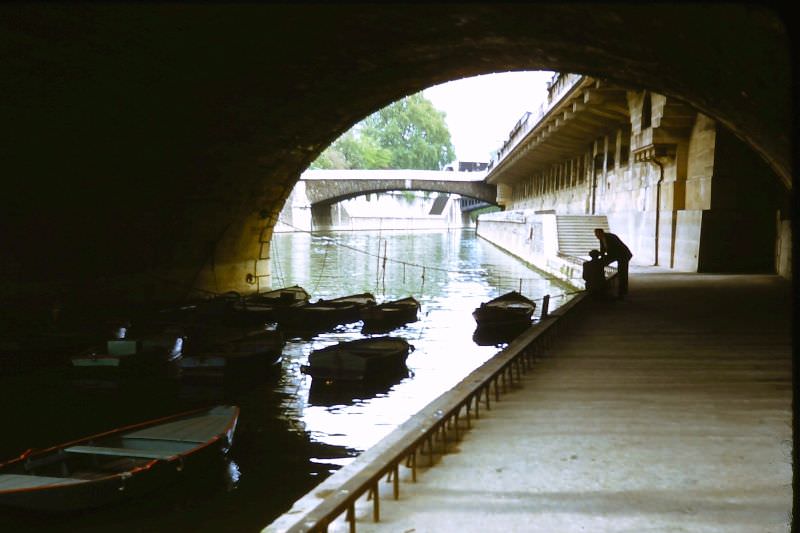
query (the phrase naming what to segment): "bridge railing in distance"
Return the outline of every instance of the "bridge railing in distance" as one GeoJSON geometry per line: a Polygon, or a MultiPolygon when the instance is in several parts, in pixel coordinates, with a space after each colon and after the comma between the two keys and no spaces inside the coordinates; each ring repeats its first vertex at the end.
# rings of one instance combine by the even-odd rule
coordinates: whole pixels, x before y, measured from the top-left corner
{"type": "Polygon", "coordinates": [[[395,500],[399,499],[400,483],[400,466],[410,469],[411,481],[416,482],[419,457],[429,456],[424,466],[433,466],[437,443],[441,444],[442,453],[446,453],[447,432],[454,432],[456,440],[460,431],[471,428],[471,418],[479,418],[481,402],[486,410],[490,410],[492,399],[499,402],[501,393],[505,392],[529,370],[569,319],[576,314],[572,312],[585,298],[585,293],[581,292],[530,328],[450,390],[444,393],[397,428],[378,443],[358,456],[354,461],[336,472],[294,504],[291,510],[280,517],[264,529],[262,533],[307,533],[326,532],[329,525],[345,514],[351,533],[356,531],[356,502],[365,495],[372,500],[372,518],[377,523],[380,519],[380,496],[379,483],[384,476],[393,483],[392,493],[395,500]]]}
{"type": "Polygon", "coordinates": [[[562,96],[584,78],[583,75],[567,73],[558,73],[553,79],[548,89],[548,96],[545,102],[540,105],[535,112],[525,112],[518,121],[509,134],[509,137],[497,152],[495,157],[490,162],[490,168],[496,165],[509,154],[530,131],[539,124],[544,117],[560,100],[562,96]]]}
{"type": "Polygon", "coordinates": [[[458,171],[403,169],[308,169],[302,173],[299,179],[304,181],[325,180],[398,180],[427,181],[453,181],[466,182],[483,181],[487,174],[487,170],[477,171],[458,171]]]}

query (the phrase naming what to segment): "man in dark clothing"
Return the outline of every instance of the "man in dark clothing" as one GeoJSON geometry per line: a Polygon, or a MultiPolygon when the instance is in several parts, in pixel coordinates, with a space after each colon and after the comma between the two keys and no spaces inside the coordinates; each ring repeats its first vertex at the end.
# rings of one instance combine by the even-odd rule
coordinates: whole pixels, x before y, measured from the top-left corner
{"type": "Polygon", "coordinates": [[[583,267],[582,276],[585,281],[585,287],[587,292],[594,298],[601,298],[605,296],[606,288],[604,265],[598,250],[594,249],[589,252],[591,259],[583,263],[583,267]]]}
{"type": "Polygon", "coordinates": [[[617,235],[607,232],[600,228],[596,228],[594,232],[600,243],[600,253],[604,264],[607,265],[615,261],[617,262],[618,297],[621,299],[628,293],[628,272],[629,264],[632,254],[629,249],[617,235]]]}

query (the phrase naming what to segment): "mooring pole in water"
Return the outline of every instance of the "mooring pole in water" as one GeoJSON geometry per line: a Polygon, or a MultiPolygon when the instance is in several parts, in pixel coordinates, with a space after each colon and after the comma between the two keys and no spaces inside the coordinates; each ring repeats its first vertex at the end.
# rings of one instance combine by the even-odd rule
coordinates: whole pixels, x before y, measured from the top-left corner
{"type": "Polygon", "coordinates": [[[383,253],[382,270],[381,276],[382,290],[382,294],[385,296],[386,291],[385,286],[386,264],[387,262],[387,251],[388,241],[386,238],[384,241],[383,253]]]}
{"type": "Polygon", "coordinates": [[[523,281],[521,277],[519,280],[519,293],[522,294],[522,285],[523,281]]]}
{"type": "Polygon", "coordinates": [[[542,309],[541,313],[540,320],[546,318],[548,314],[549,303],[550,299],[550,295],[546,294],[543,298],[542,305],[542,309]]]}
{"type": "Polygon", "coordinates": [[[381,243],[382,239],[380,237],[378,240],[377,252],[376,273],[376,293],[378,292],[380,281],[380,276],[381,254],[380,256],[381,250],[381,243]]]}

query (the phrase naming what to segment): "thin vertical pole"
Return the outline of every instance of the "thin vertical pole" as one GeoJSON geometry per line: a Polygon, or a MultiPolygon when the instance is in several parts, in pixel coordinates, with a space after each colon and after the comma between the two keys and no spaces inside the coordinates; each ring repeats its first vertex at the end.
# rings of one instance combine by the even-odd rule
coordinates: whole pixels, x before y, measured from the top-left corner
{"type": "Polygon", "coordinates": [[[347,513],[346,515],[346,519],[349,523],[349,533],[356,533],[356,527],[355,523],[356,519],[355,514],[355,503],[351,503],[348,507],[347,513]]]}
{"type": "Polygon", "coordinates": [[[373,488],[374,493],[373,502],[373,518],[374,522],[379,522],[380,516],[380,505],[379,490],[379,486],[377,482],[376,482],[373,488]]]}
{"type": "Polygon", "coordinates": [[[547,317],[549,308],[550,296],[549,294],[546,294],[543,298],[541,315],[540,319],[543,319],[547,317]]]}

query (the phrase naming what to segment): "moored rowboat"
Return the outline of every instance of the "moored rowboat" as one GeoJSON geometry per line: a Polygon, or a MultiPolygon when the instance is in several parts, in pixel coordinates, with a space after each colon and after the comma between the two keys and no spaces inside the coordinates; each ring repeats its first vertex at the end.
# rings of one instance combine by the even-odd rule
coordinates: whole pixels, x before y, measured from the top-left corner
{"type": "Polygon", "coordinates": [[[91,508],[113,503],[152,492],[184,477],[203,472],[221,458],[231,445],[240,410],[235,406],[217,406],[183,413],[117,429],[37,451],[28,450],[17,458],[0,465],[0,505],[44,511],[67,511],[91,508]]]}
{"type": "Polygon", "coordinates": [[[286,287],[258,294],[249,295],[236,302],[233,307],[242,318],[252,320],[260,320],[264,322],[274,322],[283,308],[304,305],[309,302],[310,295],[303,287],[296,286],[286,287]]]}
{"type": "Polygon", "coordinates": [[[408,354],[414,349],[406,340],[398,337],[384,336],[339,343],[312,352],[309,357],[309,364],[301,366],[301,371],[315,379],[336,382],[362,382],[379,380],[409,371],[405,365],[408,354]]]}
{"type": "Polygon", "coordinates": [[[385,302],[377,305],[370,305],[363,307],[360,311],[360,316],[364,323],[365,330],[377,330],[394,326],[398,326],[418,320],[418,315],[420,308],[419,302],[411,296],[397,300],[385,302]]]}
{"type": "Polygon", "coordinates": [[[231,381],[246,379],[256,379],[264,377],[272,371],[280,368],[282,361],[282,351],[285,344],[284,336],[281,332],[272,330],[261,330],[240,337],[221,340],[215,343],[200,344],[196,349],[191,345],[180,362],[181,378],[188,381],[196,380],[207,381],[231,381]]]}
{"type": "Polygon", "coordinates": [[[473,316],[479,327],[494,326],[508,326],[510,325],[530,323],[536,304],[531,300],[516,291],[511,291],[482,304],[474,310],[473,316]]]}
{"type": "Polygon", "coordinates": [[[370,293],[361,293],[327,300],[322,298],[316,302],[303,305],[291,306],[280,310],[277,315],[277,320],[280,327],[291,330],[304,331],[323,331],[341,324],[347,324],[359,320],[359,311],[366,306],[375,304],[375,297],[370,293]]]}

